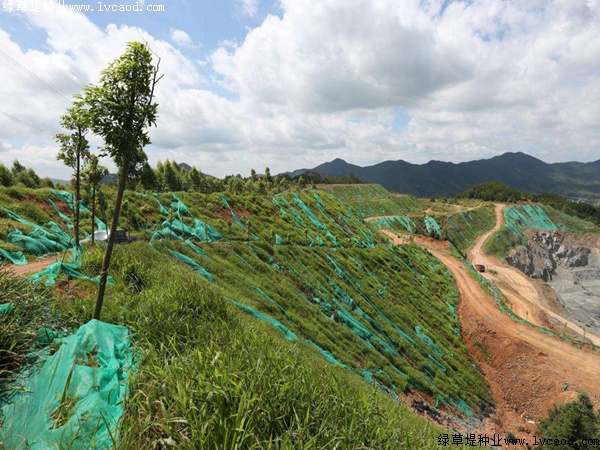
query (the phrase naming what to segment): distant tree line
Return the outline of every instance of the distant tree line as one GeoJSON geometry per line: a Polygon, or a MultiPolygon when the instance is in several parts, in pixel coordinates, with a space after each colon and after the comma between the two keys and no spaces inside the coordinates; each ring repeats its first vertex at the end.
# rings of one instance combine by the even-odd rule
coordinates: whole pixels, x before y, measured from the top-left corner
{"type": "Polygon", "coordinates": [[[11,168],[7,168],[4,164],[0,163],[0,185],[5,187],[20,186],[29,188],[54,187],[53,181],[49,178],[41,178],[32,168],[27,168],[17,160],[15,160],[11,168]]]}
{"type": "Polygon", "coordinates": [[[582,219],[590,221],[600,226],[600,207],[595,206],[584,202],[575,202],[557,194],[551,193],[536,194],[526,193],[507,186],[503,183],[494,181],[478,184],[458,195],[458,198],[462,198],[477,199],[486,201],[505,202],[531,201],[546,204],[558,210],[567,214],[576,216],[582,219]]]}

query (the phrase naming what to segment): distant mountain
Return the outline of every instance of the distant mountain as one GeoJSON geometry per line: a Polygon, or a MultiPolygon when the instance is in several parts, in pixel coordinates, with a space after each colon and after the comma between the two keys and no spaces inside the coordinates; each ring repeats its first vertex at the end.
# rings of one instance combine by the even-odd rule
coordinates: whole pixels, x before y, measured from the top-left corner
{"type": "Polygon", "coordinates": [[[600,198],[600,160],[588,163],[571,162],[550,164],[521,152],[504,154],[490,159],[479,160],[455,164],[450,162],[432,161],[421,165],[409,163],[401,160],[395,161],[386,161],[372,166],[362,167],[348,163],[340,158],[320,165],[312,169],[303,169],[289,173],[296,175],[309,171],[335,176],[353,175],[366,182],[379,183],[390,191],[407,193],[421,197],[438,196],[453,196],[477,184],[488,181],[500,181],[511,187],[524,191],[534,193],[552,192],[570,197],[593,198],[600,198]]]}

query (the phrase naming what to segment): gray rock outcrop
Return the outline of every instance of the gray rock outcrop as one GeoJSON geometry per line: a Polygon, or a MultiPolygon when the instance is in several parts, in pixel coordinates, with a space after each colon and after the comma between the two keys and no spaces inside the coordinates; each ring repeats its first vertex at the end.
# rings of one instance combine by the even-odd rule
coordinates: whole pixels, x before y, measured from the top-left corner
{"type": "Polygon", "coordinates": [[[553,231],[538,231],[533,232],[526,245],[517,248],[510,251],[507,257],[507,262],[532,278],[540,278],[546,281],[552,280],[553,276],[555,276],[557,267],[571,268],[580,267],[588,265],[591,249],[576,244],[571,238],[559,232],[553,231]]]}

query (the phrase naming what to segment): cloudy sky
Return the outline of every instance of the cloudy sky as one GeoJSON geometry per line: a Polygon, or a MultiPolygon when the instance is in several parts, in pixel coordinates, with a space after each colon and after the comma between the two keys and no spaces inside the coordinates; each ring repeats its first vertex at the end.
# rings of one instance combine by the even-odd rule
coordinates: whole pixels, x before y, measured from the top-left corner
{"type": "MultiPolygon", "coordinates": [[[[509,151],[523,151],[549,162],[573,160],[584,161],[600,160],[600,0],[457,1],[438,0],[140,0],[137,12],[106,12],[97,1],[73,0],[70,5],[86,5],[95,11],[79,12],[51,7],[50,0],[4,0],[0,18],[0,162],[11,164],[15,157],[45,176],[67,178],[70,172],[55,160],[57,147],[52,135],[60,131],[59,118],[68,106],[68,100],[86,84],[97,83],[100,71],[123,52],[128,41],[144,39],[162,60],[163,79],[158,86],[159,120],[151,133],[153,144],[146,149],[152,164],[167,158],[186,162],[217,176],[233,173],[247,175],[252,167],[261,172],[267,164],[273,173],[313,166],[339,157],[359,166],[399,159],[420,163],[433,159],[456,162],[489,157],[509,151]],[[165,11],[146,11],[162,4],[165,11]]],[[[110,5],[137,5],[134,1],[113,0],[110,5]]]]}

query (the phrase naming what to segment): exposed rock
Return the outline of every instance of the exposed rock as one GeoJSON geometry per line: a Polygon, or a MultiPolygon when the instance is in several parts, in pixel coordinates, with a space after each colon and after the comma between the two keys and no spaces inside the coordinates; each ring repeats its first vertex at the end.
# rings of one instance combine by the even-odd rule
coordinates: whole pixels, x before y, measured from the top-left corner
{"type": "Polygon", "coordinates": [[[546,281],[552,280],[553,276],[555,276],[557,267],[571,268],[578,267],[585,267],[588,263],[591,250],[589,248],[577,245],[570,237],[562,233],[554,231],[538,231],[533,231],[530,238],[525,246],[521,246],[509,252],[507,262],[532,278],[540,278],[546,281]]]}

